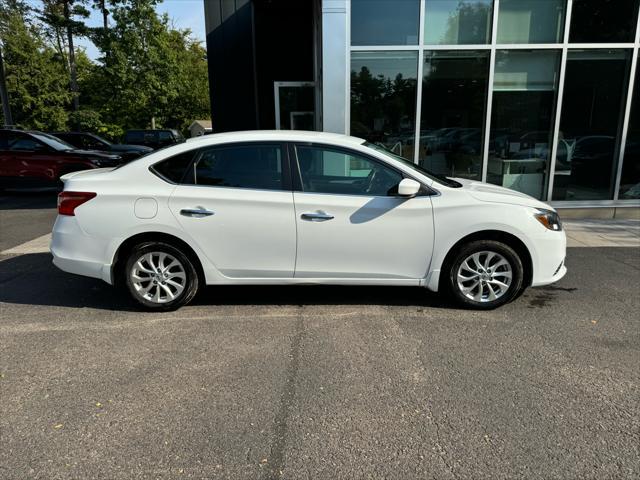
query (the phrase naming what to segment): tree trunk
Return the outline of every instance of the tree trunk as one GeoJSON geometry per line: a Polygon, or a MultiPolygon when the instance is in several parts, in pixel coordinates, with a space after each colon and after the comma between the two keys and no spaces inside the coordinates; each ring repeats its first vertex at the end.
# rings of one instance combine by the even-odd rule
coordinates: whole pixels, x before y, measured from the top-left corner
{"type": "Polygon", "coordinates": [[[106,7],[106,0],[100,0],[100,8],[102,13],[103,19],[103,27],[105,32],[105,34],[108,28],[108,11],[106,7]]]}
{"type": "Polygon", "coordinates": [[[8,94],[6,86],[4,68],[3,63],[2,52],[0,49],[0,100],[2,103],[3,108],[4,124],[7,128],[13,126],[13,122],[10,107],[8,94]]]}
{"type": "Polygon", "coordinates": [[[70,81],[70,88],[73,98],[73,111],[79,111],[79,97],[77,81],[77,72],[73,39],[73,34],[70,15],[70,0],[63,0],[63,12],[67,25],[67,33],[69,53],[70,81]]]}

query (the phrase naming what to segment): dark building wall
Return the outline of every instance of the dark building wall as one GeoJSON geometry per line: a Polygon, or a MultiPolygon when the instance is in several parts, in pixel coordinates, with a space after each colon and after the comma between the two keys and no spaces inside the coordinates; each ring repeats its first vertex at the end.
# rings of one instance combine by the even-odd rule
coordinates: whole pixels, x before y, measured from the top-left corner
{"type": "Polygon", "coordinates": [[[254,0],[255,22],[257,84],[258,111],[260,128],[267,129],[275,129],[274,81],[314,81],[314,59],[313,0],[254,0]]]}
{"type": "Polygon", "coordinates": [[[205,0],[205,16],[207,31],[207,49],[213,132],[255,129],[259,128],[256,105],[256,86],[254,62],[253,7],[249,0],[205,0]]]}
{"type": "Polygon", "coordinates": [[[205,0],[209,78],[213,128],[213,132],[275,128],[274,81],[314,81],[314,0],[205,0]]]}

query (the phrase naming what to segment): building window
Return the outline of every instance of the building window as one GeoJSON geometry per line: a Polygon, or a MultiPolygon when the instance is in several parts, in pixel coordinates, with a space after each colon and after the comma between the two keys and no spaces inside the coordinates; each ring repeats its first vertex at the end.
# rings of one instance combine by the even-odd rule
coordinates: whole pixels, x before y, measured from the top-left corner
{"type": "Polygon", "coordinates": [[[633,93],[631,113],[629,122],[627,139],[624,157],[619,195],[619,199],[623,200],[628,199],[640,199],[640,75],[640,64],[637,69],[633,93]]]}
{"type": "Polygon", "coordinates": [[[414,152],[416,106],[417,52],[353,52],[351,59],[351,134],[382,145],[403,157],[413,160],[414,152]]]}
{"type": "Polygon", "coordinates": [[[418,41],[420,0],[351,0],[351,45],[417,45],[418,41]]]}
{"type": "Polygon", "coordinates": [[[573,0],[570,39],[571,43],[595,43],[634,42],[638,11],[638,0],[573,0]]]}
{"type": "Polygon", "coordinates": [[[516,50],[496,52],[493,99],[487,181],[525,193],[539,199],[546,197],[553,131],[553,123],[559,66],[560,52],[553,50],[516,50]]]}
{"type": "Polygon", "coordinates": [[[437,45],[442,44],[448,45],[459,44],[489,44],[491,36],[493,0],[426,0],[425,9],[425,19],[424,32],[425,44],[437,45]]]}
{"type": "Polygon", "coordinates": [[[568,52],[560,128],[556,161],[553,194],[553,200],[609,200],[613,198],[613,190],[616,173],[616,159],[629,75],[630,50],[574,50],[568,52]]]}
{"type": "Polygon", "coordinates": [[[565,9],[566,0],[501,0],[499,6],[497,44],[557,43],[562,42],[563,37],[565,9]]]}
{"type": "Polygon", "coordinates": [[[425,51],[424,58],[420,137],[419,163],[435,173],[480,180],[482,169],[483,128],[485,117],[489,67],[489,51],[425,51]]]}

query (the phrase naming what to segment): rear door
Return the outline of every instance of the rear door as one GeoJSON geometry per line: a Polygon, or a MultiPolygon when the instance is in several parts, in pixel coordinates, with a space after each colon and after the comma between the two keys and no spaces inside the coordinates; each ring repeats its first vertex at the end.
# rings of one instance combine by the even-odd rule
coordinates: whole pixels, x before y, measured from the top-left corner
{"type": "Polygon", "coordinates": [[[377,160],[354,151],[323,145],[297,144],[294,149],[299,166],[300,181],[299,190],[294,192],[298,238],[295,278],[403,279],[422,279],[427,273],[433,249],[433,222],[430,196],[423,195],[409,198],[397,197],[397,186],[404,176],[401,172],[377,160]]]}
{"type": "Polygon", "coordinates": [[[33,187],[44,186],[48,185],[56,180],[56,173],[59,167],[54,151],[49,147],[43,143],[29,135],[22,133],[16,132],[9,145],[10,153],[10,160],[8,164],[11,176],[18,177],[20,182],[25,186],[33,187]]]}
{"type": "Polygon", "coordinates": [[[210,260],[224,276],[236,278],[293,278],[296,250],[296,228],[288,160],[285,147],[279,143],[243,143],[206,147],[196,150],[187,173],[175,190],[170,200],[170,208],[182,227],[198,244],[210,260]]]}

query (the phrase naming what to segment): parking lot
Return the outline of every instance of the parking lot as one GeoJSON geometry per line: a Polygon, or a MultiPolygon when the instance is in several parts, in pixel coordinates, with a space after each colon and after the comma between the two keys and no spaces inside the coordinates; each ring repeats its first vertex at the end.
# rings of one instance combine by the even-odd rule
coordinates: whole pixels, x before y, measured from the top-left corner
{"type": "Polygon", "coordinates": [[[62,273],[51,264],[50,255],[28,244],[50,231],[55,215],[55,196],[44,194],[0,197],[0,252],[0,283],[0,477],[8,479],[41,478],[263,478],[436,478],[639,478],[640,464],[640,248],[569,248],[567,277],[554,286],[530,290],[513,303],[492,312],[459,311],[429,292],[418,288],[355,287],[208,287],[191,306],[166,314],[140,313],[121,293],[102,282],[62,273]]]}

